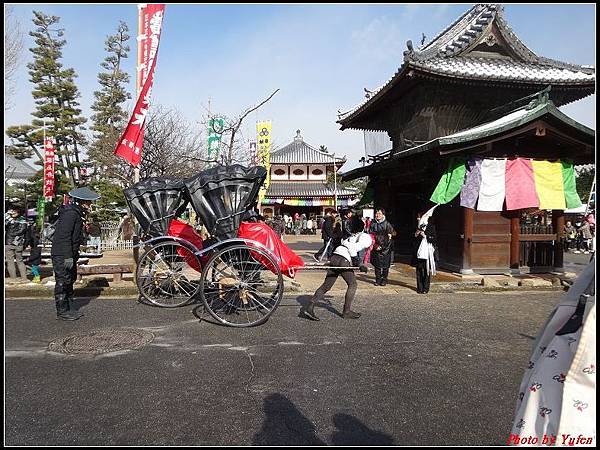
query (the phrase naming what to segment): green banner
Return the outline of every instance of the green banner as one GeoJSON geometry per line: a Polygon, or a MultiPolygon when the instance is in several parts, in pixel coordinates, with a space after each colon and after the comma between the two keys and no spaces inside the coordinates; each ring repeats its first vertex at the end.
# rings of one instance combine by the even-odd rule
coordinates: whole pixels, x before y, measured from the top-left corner
{"type": "Polygon", "coordinates": [[[209,119],[208,130],[208,159],[211,160],[218,161],[221,141],[223,131],[224,127],[224,118],[215,118],[213,119],[209,119]]]}
{"type": "Polygon", "coordinates": [[[461,157],[451,158],[446,169],[430,199],[433,203],[444,204],[448,203],[452,200],[459,194],[463,185],[466,172],[465,163],[465,158],[461,157]]]}
{"type": "Polygon", "coordinates": [[[37,203],[37,226],[40,231],[43,227],[44,218],[45,214],[45,201],[43,197],[39,197],[37,203]]]}
{"type": "Polygon", "coordinates": [[[567,209],[576,208],[582,205],[582,203],[577,192],[576,187],[576,179],[574,171],[574,167],[572,161],[561,161],[562,165],[562,170],[564,190],[565,200],[567,209]]]}

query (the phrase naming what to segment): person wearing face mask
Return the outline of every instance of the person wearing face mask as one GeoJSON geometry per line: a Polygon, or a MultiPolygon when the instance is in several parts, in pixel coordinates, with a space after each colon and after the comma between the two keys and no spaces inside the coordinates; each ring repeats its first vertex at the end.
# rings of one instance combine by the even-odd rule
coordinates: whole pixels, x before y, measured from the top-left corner
{"type": "Polygon", "coordinates": [[[72,321],[78,319],[84,315],[74,308],[73,301],[73,285],[77,276],[77,261],[79,257],[79,250],[84,238],[83,229],[86,215],[90,209],[92,202],[101,198],[98,194],[86,187],[82,187],[70,191],[71,202],[61,207],[55,227],[55,231],[52,240],[51,256],[56,283],[54,293],[57,315],[58,319],[72,321]]]}

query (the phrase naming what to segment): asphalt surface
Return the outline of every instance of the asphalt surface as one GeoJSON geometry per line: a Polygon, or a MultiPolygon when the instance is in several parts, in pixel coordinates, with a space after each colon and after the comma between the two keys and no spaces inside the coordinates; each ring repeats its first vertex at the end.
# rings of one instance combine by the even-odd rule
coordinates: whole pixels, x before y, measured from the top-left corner
{"type": "Polygon", "coordinates": [[[298,317],[299,308],[309,297],[287,297],[265,325],[247,329],[229,328],[206,322],[198,304],[170,310],[140,304],[133,299],[84,299],[78,304],[85,317],[76,322],[57,321],[52,300],[5,299],[5,445],[457,445],[505,445],[511,427],[518,388],[536,334],[563,293],[559,292],[521,292],[517,293],[412,294],[372,298],[357,297],[354,310],[364,313],[359,320],[344,320],[337,315],[344,301],[340,296],[331,297],[332,306],[315,308],[322,321],[312,322],[298,317]],[[143,329],[154,334],[154,340],[141,348],[99,355],[67,355],[47,350],[51,341],[78,333],[122,327],[143,329]]]}

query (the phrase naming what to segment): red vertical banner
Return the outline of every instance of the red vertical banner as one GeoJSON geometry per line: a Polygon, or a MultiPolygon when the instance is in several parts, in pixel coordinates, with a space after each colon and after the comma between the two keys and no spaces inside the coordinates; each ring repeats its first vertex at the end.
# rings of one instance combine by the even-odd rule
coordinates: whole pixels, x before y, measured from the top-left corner
{"type": "Polygon", "coordinates": [[[165,6],[164,4],[138,4],[139,12],[140,33],[138,37],[138,73],[136,85],[138,96],[134,110],[129,122],[121,138],[117,144],[114,154],[122,157],[137,167],[141,161],[141,152],[143,145],[145,120],[149,107],[154,73],[165,6]]]}
{"type": "Polygon", "coordinates": [[[44,158],[44,176],[43,195],[46,201],[51,201],[54,195],[55,175],[55,150],[51,139],[47,138],[44,142],[44,149],[45,153],[44,158]]]}

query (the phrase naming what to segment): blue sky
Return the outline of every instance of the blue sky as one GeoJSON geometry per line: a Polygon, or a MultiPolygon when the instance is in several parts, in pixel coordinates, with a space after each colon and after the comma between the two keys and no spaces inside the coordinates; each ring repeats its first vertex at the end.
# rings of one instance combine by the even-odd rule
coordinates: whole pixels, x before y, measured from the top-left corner
{"type": "MultiPolygon", "coordinates": [[[[419,44],[422,32],[430,40],[467,10],[472,4],[322,5],[208,5],[167,4],[154,82],[153,102],[179,109],[189,121],[201,128],[200,121],[211,98],[211,110],[232,116],[263,99],[278,87],[281,92],[245,122],[244,136],[252,137],[255,120],[273,120],[273,143],[283,146],[293,138],[296,129],[301,129],[305,141],[314,146],[325,145],[335,153],[348,155],[346,170],[358,166],[358,160],[364,153],[363,132],[351,130],[341,131],[336,123],[338,110],[346,111],[364,100],[363,87],[373,89],[385,83],[401,65],[407,39],[419,44]]],[[[134,92],[137,19],[137,5],[14,4],[14,12],[26,32],[32,30],[33,9],[61,17],[60,26],[65,29],[64,67],[73,67],[78,75],[77,83],[82,95],[80,101],[85,117],[89,118],[101,62],[105,58],[104,43],[107,35],[114,33],[120,20],[129,24],[131,52],[124,68],[131,74],[130,92],[134,92]]],[[[595,5],[523,5],[505,5],[505,15],[512,28],[525,44],[537,54],[571,63],[595,65],[595,5]]],[[[17,77],[17,89],[13,108],[5,112],[5,126],[29,123],[34,106],[26,64],[32,60],[30,52],[26,50],[17,77]]],[[[595,129],[595,95],[561,109],[573,118],[595,129]]],[[[31,37],[26,36],[25,48],[34,46],[31,37]]]]}

